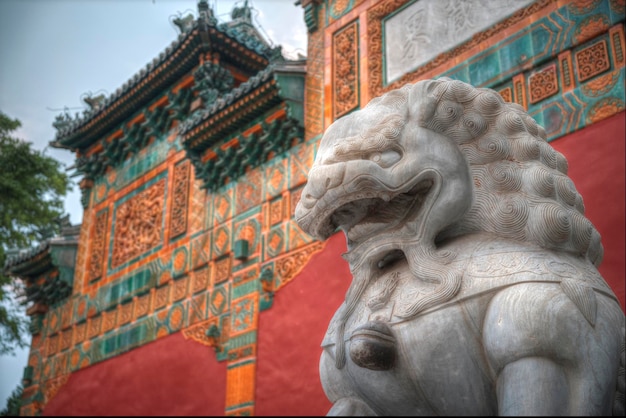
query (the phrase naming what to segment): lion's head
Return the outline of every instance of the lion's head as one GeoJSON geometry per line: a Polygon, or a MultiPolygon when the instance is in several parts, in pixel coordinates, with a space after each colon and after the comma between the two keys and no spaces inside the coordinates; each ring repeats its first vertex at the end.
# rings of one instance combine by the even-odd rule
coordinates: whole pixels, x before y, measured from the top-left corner
{"type": "Polygon", "coordinates": [[[582,199],[568,175],[566,159],[548,144],[544,129],[517,104],[505,102],[498,93],[490,89],[475,88],[463,82],[442,78],[410,84],[374,99],[364,108],[334,122],[324,134],[306,186],[296,210],[296,219],[305,231],[321,239],[327,238],[339,227],[345,232],[350,250],[365,245],[381,246],[380,254],[398,249],[397,242],[408,241],[434,248],[443,240],[475,232],[489,232],[503,238],[533,242],[544,248],[563,250],[587,258],[597,266],[604,255],[598,232],[585,216],[582,199]]]}
{"type": "Polygon", "coordinates": [[[349,251],[344,256],[350,264],[353,280],[337,320],[336,343],[336,367],[341,368],[345,363],[345,342],[343,338],[345,326],[369,287],[385,274],[386,269],[405,261],[415,281],[434,285],[429,292],[407,293],[408,299],[394,310],[392,322],[406,321],[453,298],[461,290],[465,264],[450,244],[477,235],[534,244],[541,248],[564,251],[589,260],[597,266],[601,262],[603,252],[598,232],[585,216],[582,198],[567,175],[567,160],[547,143],[545,132],[519,105],[505,102],[499,94],[489,89],[478,89],[462,82],[443,78],[438,80],[424,80],[387,93],[373,100],[363,109],[337,120],[325,132],[295,214],[297,221],[306,232],[320,239],[327,239],[338,227],[345,232],[349,251]]]}

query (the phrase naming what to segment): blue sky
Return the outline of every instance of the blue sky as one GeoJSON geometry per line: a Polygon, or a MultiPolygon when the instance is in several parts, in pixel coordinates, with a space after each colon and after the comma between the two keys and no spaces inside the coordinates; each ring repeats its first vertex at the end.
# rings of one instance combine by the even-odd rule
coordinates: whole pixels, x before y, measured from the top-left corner
{"type": "MultiPolygon", "coordinates": [[[[87,93],[110,95],[175,40],[178,30],[171,21],[172,17],[191,13],[197,15],[197,0],[0,0],[0,111],[22,122],[22,126],[15,135],[69,167],[74,163],[74,155],[70,151],[48,147],[56,132],[52,125],[55,117],[67,107],[73,115],[87,107],[81,99],[87,93]]],[[[253,20],[273,45],[282,45],[285,56],[295,58],[297,53],[306,55],[306,29],[302,7],[294,5],[295,0],[247,0],[253,10],[253,20]]],[[[27,360],[27,350],[19,350],[15,356],[0,357],[0,410],[5,407],[7,398],[19,382],[27,360]]],[[[79,187],[75,184],[73,192],[67,195],[65,209],[74,225],[82,222],[79,187]]],[[[208,0],[219,20],[228,22],[233,5],[242,5],[244,1],[208,0]]]]}

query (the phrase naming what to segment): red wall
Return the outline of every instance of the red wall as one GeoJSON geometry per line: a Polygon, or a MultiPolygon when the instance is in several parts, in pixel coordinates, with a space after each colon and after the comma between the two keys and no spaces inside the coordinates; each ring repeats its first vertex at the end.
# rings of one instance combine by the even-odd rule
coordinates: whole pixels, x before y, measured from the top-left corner
{"type": "Polygon", "coordinates": [[[625,111],[552,142],[552,146],[567,158],[569,166],[569,175],[583,197],[585,208],[585,214],[596,227],[601,235],[605,253],[599,270],[618,297],[624,311],[625,305],[625,274],[626,270],[625,255],[625,158],[625,148],[626,134],[625,111]]]}
{"type": "Polygon", "coordinates": [[[343,301],[351,279],[348,264],[339,256],[346,251],[345,237],[343,233],[337,233],[329,239],[323,251],[314,255],[297,277],[277,292],[272,307],[261,313],[259,321],[257,379],[256,392],[255,415],[271,416],[290,415],[325,415],[331,406],[322,389],[318,371],[319,360],[322,350],[320,346],[328,325],[334,313],[343,301]]]}
{"type": "Polygon", "coordinates": [[[226,362],[217,362],[213,349],[191,340],[186,340],[179,332],[150,343],[114,358],[72,373],[68,381],[44,408],[43,415],[89,416],[143,416],[224,415],[226,362]]]}

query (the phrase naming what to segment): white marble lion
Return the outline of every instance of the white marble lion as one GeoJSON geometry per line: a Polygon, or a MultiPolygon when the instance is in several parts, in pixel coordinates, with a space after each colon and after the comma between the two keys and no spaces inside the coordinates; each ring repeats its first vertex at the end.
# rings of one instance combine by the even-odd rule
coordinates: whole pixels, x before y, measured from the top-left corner
{"type": "Polygon", "coordinates": [[[372,100],[366,107],[334,122],[325,133],[295,214],[302,229],[323,241],[340,228],[345,234],[349,251],[344,255],[354,276],[344,301],[329,324],[320,365],[322,386],[333,405],[328,415],[624,415],[624,314],[616,297],[596,269],[604,255],[597,230],[584,215],[583,201],[567,173],[567,160],[547,143],[544,131],[519,105],[504,102],[497,92],[444,78],[411,84],[372,100]]]}

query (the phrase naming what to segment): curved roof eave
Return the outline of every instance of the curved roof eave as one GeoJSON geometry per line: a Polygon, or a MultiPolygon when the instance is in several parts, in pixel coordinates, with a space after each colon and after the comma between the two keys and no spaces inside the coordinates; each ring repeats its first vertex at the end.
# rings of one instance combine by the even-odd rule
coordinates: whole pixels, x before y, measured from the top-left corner
{"type": "Polygon", "coordinates": [[[204,149],[214,143],[216,139],[233,132],[241,126],[241,122],[246,123],[258,116],[273,106],[287,100],[283,95],[277,73],[286,71],[304,76],[306,72],[304,61],[286,61],[276,64],[272,64],[227,94],[219,98],[209,107],[194,114],[181,125],[180,132],[186,147],[196,150],[204,149]]]}
{"type": "Polygon", "coordinates": [[[248,58],[251,69],[266,67],[277,48],[272,48],[245,37],[227,26],[207,23],[197,18],[189,30],[180,34],[168,47],[100,104],[93,109],[85,112],[84,116],[73,120],[69,117],[57,130],[56,138],[49,143],[55,148],[84,149],[121,123],[140,107],[146,104],[161,92],[194,68],[199,63],[201,54],[215,50],[223,53],[231,50],[232,59],[237,60],[239,65],[245,65],[248,58]]]}

